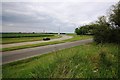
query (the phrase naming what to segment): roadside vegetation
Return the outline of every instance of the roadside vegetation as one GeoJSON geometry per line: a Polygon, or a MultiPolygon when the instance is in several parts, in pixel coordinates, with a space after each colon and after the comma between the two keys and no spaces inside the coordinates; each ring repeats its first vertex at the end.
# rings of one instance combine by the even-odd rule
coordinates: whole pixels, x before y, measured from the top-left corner
{"type": "Polygon", "coordinates": [[[79,40],[88,39],[92,38],[92,36],[86,35],[79,35],[71,34],[67,34],[74,37],[66,40],[58,41],[45,42],[43,43],[32,44],[19,46],[12,47],[6,48],[2,48],[2,52],[9,51],[22,49],[29,48],[42,46],[55,44],[62,43],[75,41],[79,40]]]}
{"type": "Polygon", "coordinates": [[[45,37],[49,37],[53,39],[54,38],[58,38],[62,37],[57,35],[58,34],[49,34],[35,33],[2,33],[2,37],[1,35],[2,40],[2,44],[16,43],[23,42],[37,41],[39,41],[43,39],[45,37]]]}
{"type": "MultiPolygon", "coordinates": [[[[81,26],[75,29],[75,33],[78,35],[85,35],[89,34],[93,35],[94,43],[95,41],[98,45],[101,44],[102,44],[103,47],[107,42],[107,44],[111,44],[111,43],[116,45],[120,45],[120,0],[118,3],[112,6],[109,12],[110,13],[106,15],[108,16],[103,16],[99,17],[97,21],[83,26],[81,26]]],[[[99,53],[100,57],[100,62],[103,62],[99,64],[103,65],[101,64],[109,65],[111,64],[110,59],[111,61],[115,59],[111,58],[109,58],[107,57],[106,52],[102,51],[99,52],[100,54],[99,53]]],[[[116,61],[118,58],[118,61],[119,61],[120,57],[119,59],[120,53],[120,47],[116,48],[117,53],[113,52],[119,57],[116,57],[116,61]]],[[[108,75],[112,73],[107,70],[104,72],[108,74],[104,74],[100,77],[106,76],[104,77],[110,76],[108,75]]],[[[119,67],[115,67],[117,68],[116,71],[113,72],[118,72],[119,74],[120,69],[119,71],[120,63],[118,62],[117,61],[116,64],[119,67]]],[[[109,54],[108,53],[109,57],[111,56],[112,57],[112,55],[110,54],[109,54]]],[[[114,67],[116,66],[112,66],[111,68],[116,68],[114,67]]],[[[104,69],[104,67],[100,68],[103,69],[104,69]]],[[[115,50],[113,49],[111,48],[111,50],[115,50]]],[[[111,77],[114,78],[114,77],[115,76],[111,77]]],[[[101,69],[100,71],[102,71],[101,69]]],[[[119,76],[118,74],[117,76],[119,76]]]]}
{"type": "Polygon", "coordinates": [[[106,44],[102,45],[102,44],[97,45],[94,43],[89,43],[91,44],[82,45],[66,49],[58,51],[55,51],[51,53],[27,59],[3,65],[3,78],[116,78],[119,76],[117,75],[118,69],[118,54],[119,48],[118,50],[119,45],[111,44],[106,44]]]}
{"type": "MultiPolygon", "coordinates": [[[[84,39],[87,39],[91,37],[87,35],[93,35],[94,42],[92,43],[87,44],[74,47],[62,50],[56,51],[54,51],[48,54],[46,54],[39,56],[23,60],[10,63],[3,65],[3,78],[103,78],[112,78],[116,80],[119,76],[119,67],[120,45],[120,1],[117,4],[112,7],[111,12],[108,17],[107,20],[105,16],[99,17],[97,21],[91,24],[85,25],[75,29],[76,35],[73,36],[75,37],[68,40],[67,40],[55,42],[51,42],[48,44],[54,44],[58,43],[67,42],[84,39]]],[[[7,49],[3,49],[3,51],[7,51],[7,49]]],[[[35,45],[40,46],[39,44],[35,44],[35,45]]],[[[45,44],[49,45],[46,43],[45,43],[45,44]]],[[[13,50],[15,49],[10,49],[13,50]]]]}
{"type": "Polygon", "coordinates": [[[109,10],[109,14],[106,15],[108,16],[103,16],[99,17],[97,21],[90,24],[89,24],[82,26],[79,27],[75,29],[75,33],[78,35],[81,35],[90,34],[94,35],[94,41],[98,43],[115,43],[120,44],[120,0],[117,4],[112,6],[110,12],[109,10]]]}

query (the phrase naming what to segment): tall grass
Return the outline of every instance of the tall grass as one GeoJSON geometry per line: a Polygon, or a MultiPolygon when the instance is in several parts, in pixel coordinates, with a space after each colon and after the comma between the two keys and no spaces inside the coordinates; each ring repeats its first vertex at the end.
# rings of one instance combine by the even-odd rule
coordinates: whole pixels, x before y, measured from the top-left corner
{"type": "Polygon", "coordinates": [[[118,45],[112,44],[104,44],[102,47],[98,45],[94,44],[89,44],[85,45],[77,46],[75,47],[58,51],[54,51],[51,53],[36,57],[25,60],[20,61],[11,63],[9,64],[3,65],[3,77],[6,78],[44,78],[116,78],[118,77],[117,73],[118,75],[118,54],[119,48],[118,50],[118,45]]]}

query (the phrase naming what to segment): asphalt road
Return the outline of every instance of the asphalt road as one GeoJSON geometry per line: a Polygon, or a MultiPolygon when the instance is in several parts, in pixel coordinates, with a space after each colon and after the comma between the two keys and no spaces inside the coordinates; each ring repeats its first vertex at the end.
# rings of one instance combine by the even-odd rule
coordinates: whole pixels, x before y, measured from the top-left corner
{"type": "Polygon", "coordinates": [[[2,44],[2,48],[6,48],[11,47],[21,46],[31,44],[44,43],[46,42],[57,41],[68,39],[72,38],[72,36],[64,35],[60,35],[63,37],[59,38],[53,39],[47,41],[43,41],[42,39],[42,41],[38,41],[26,42],[15,43],[7,44],[2,44]]]}
{"type": "Polygon", "coordinates": [[[4,64],[15,61],[24,59],[29,58],[35,56],[42,55],[40,54],[45,54],[50,52],[59,50],[72,47],[75,46],[81,45],[92,42],[94,40],[90,39],[85,39],[87,40],[83,40],[71,42],[57,44],[44,46],[32,48],[18,50],[5,52],[2,53],[2,64],[4,64]]]}

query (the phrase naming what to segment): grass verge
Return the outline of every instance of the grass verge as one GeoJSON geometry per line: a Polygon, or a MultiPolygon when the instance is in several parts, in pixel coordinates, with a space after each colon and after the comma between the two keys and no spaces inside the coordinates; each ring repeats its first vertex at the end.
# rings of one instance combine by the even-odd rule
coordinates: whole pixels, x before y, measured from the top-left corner
{"type": "Polygon", "coordinates": [[[34,36],[32,37],[27,37],[13,38],[2,38],[2,44],[6,44],[15,43],[25,42],[36,41],[40,41],[41,40],[45,37],[50,37],[52,39],[56,38],[60,38],[61,36],[56,35],[52,35],[48,36],[49,35],[45,35],[43,36],[37,37],[39,36],[35,37],[34,36]]]}
{"type": "Polygon", "coordinates": [[[27,59],[15,62],[3,65],[3,78],[117,78],[118,76],[118,55],[119,50],[118,48],[119,46],[115,44],[108,44],[100,45],[102,44],[96,45],[95,43],[91,43],[91,44],[82,45],[66,49],[58,51],[51,52],[51,53],[27,59]]]}
{"type": "Polygon", "coordinates": [[[78,36],[80,35],[70,35],[74,37],[73,38],[61,41],[55,41],[42,43],[32,44],[19,46],[6,48],[2,48],[2,52],[9,51],[22,49],[29,48],[42,46],[55,44],[69,42],[79,40],[87,39],[92,38],[92,36],[84,35],[78,36]]]}

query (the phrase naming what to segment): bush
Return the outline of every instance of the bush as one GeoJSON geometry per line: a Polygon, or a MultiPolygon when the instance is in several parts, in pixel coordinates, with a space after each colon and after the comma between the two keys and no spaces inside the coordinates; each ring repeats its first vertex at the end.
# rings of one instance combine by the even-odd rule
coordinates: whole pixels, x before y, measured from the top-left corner
{"type": "Polygon", "coordinates": [[[98,27],[95,31],[94,29],[94,41],[98,43],[115,43],[119,44],[120,42],[120,29],[115,29],[117,28],[113,29],[107,28],[109,29],[107,29],[99,27],[99,29],[98,27]]]}
{"type": "Polygon", "coordinates": [[[105,43],[103,42],[111,43],[115,43],[119,44],[120,42],[120,13],[119,15],[120,11],[120,1],[115,5],[114,5],[112,10],[111,11],[110,15],[108,19],[109,22],[108,23],[105,16],[99,17],[99,20],[96,22],[100,25],[98,26],[97,26],[96,30],[94,32],[95,36],[94,34],[94,40],[98,43],[105,43]]]}

